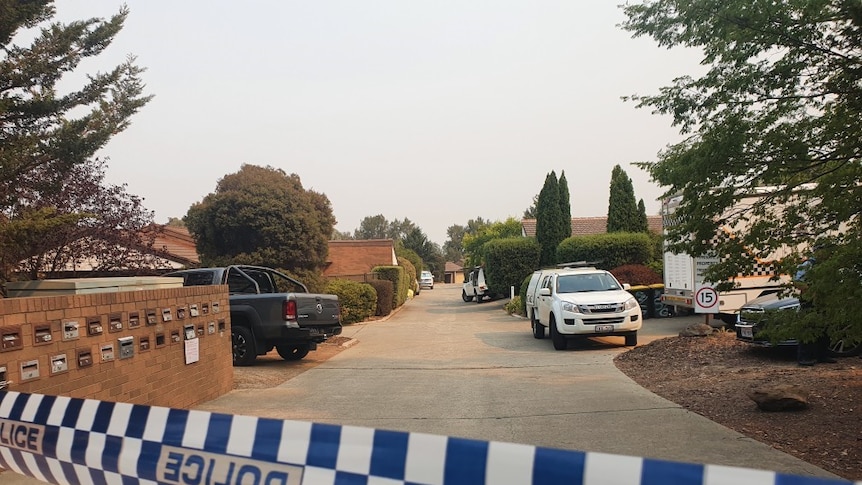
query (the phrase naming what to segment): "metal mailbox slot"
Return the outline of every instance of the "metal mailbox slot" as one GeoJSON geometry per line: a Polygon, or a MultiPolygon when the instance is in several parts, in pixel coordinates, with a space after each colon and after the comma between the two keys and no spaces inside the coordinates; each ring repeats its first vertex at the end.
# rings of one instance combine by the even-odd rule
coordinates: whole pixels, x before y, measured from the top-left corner
{"type": "Polygon", "coordinates": [[[65,321],[62,323],[63,329],[63,340],[74,340],[79,338],[79,323],[76,321],[65,321]]]}
{"type": "Polygon", "coordinates": [[[7,374],[7,370],[5,366],[1,366],[3,367],[0,367],[0,390],[4,390],[8,387],[7,374]]]}
{"type": "Polygon", "coordinates": [[[102,335],[103,331],[101,317],[91,317],[87,319],[87,331],[89,336],[95,336],[102,335]]]}
{"type": "Polygon", "coordinates": [[[156,333],[155,338],[155,342],[156,348],[164,347],[166,343],[165,337],[164,333],[156,333]]]}
{"type": "Polygon", "coordinates": [[[219,313],[220,311],[220,309],[219,302],[213,302],[212,305],[212,309],[213,313],[219,313]]]}
{"type": "Polygon", "coordinates": [[[162,310],[162,318],[164,322],[168,322],[173,320],[171,310],[170,308],[166,308],[162,310]]]}
{"type": "Polygon", "coordinates": [[[207,326],[207,330],[208,334],[212,334],[211,335],[215,333],[215,322],[208,322],[207,326]]]}
{"type": "Polygon", "coordinates": [[[39,360],[22,361],[20,365],[21,373],[21,380],[29,380],[36,379],[40,377],[39,364],[39,360]]]}
{"type": "Polygon", "coordinates": [[[178,329],[176,330],[171,330],[171,342],[173,343],[177,343],[181,341],[180,332],[178,329]]]}
{"type": "Polygon", "coordinates": [[[141,352],[148,351],[150,348],[150,340],[149,336],[143,336],[139,337],[139,347],[141,352]]]}
{"type": "Polygon", "coordinates": [[[134,338],[130,336],[128,337],[123,337],[118,339],[119,347],[119,359],[125,359],[132,358],[134,355],[134,338]]]}
{"type": "Polygon", "coordinates": [[[107,343],[109,344],[104,344],[100,347],[101,357],[102,362],[114,361],[115,356],[114,351],[114,347],[112,343],[107,343]]]}
{"type": "Polygon", "coordinates": [[[198,337],[203,337],[205,334],[205,332],[203,324],[200,324],[196,326],[196,328],[198,337]]]}
{"type": "Polygon", "coordinates": [[[191,304],[189,307],[189,313],[191,317],[198,317],[199,315],[198,305],[196,304],[191,304]]]}
{"type": "Polygon", "coordinates": [[[23,340],[22,342],[20,327],[13,328],[6,328],[2,329],[2,334],[0,334],[0,350],[4,351],[15,350],[23,348],[23,340]]]}
{"type": "Polygon", "coordinates": [[[191,340],[195,338],[196,337],[195,326],[193,325],[185,325],[183,331],[183,333],[185,340],[191,340]]]}
{"type": "Polygon", "coordinates": [[[108,328],[110,333],[119,332],[123,330],[122,315],[118,313],[109,315],[109,324],[108,328]]]}
{"type": "Polygon", "coordinates": [[[93,365],[92,353],[91,349],[81,349],[77,351],[78,367],[81,368],[85,368],[93,365]]]}
{"type": "Polygon", "coordinates": [[[52,341],[52,333],[50,324],[46,324],[44,325],[38,325],[34,326],[34,345],[41,345],[49,343],[52,341]]]}
{"type": "Polygon", "coordinates": [[[219,319],[218,322],[218,328],[219,332],[224,332],[226,329],[226,321],[223,319],[219,319]]]}
{"type": "Polygon", "coordinates": [[[147,310],[146,311],[146,324],[149,325],[155,325],[158,323],[157,318],[157,311],[154,309],[149,309],[147,310]]]}
{"type": "Polygon", "coordinates": [[[128,328],[132,329],[140,327],[140,322],[139,313],[137,312],[129,312],[128,328]]]}
{"type": "Polygon", "coordinates": [[[185,307],[178,307],[177,310],[177,319],[180,320],[185,319],[187,311],[185,307]]]}
{"type": "Polygon", "coordinates": [[[202,315],[206,315],[209,314],[209,304],[207,303],[202,303],[201,306],[201,313],[202,315]]]}
{"type": "Polygon", "coordinates": [[[64,354],[55,355],[51,357],[51,374],[56,374],[64,372],[68,370],[68,365],[67,356],[64,352],[64,354]]]}

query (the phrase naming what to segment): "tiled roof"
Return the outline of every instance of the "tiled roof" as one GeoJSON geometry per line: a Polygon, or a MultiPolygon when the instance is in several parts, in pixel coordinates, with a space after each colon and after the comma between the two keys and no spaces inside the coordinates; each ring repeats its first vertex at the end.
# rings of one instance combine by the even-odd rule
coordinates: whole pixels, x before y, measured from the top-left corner
{"type": "MultiPolygon", "coordinates": [[[[578,236],[598,234],[602,234],[607,232],[607,216],[598,216],[596,217],[582,217],[572,218],[571,222],[572,232],[572,236],[578,236]]],[[[657,234],[662,234],[662,219],[660,215],[648,215],[647,217],[649,230],[657,234]]],[[[536,219],[522,219],[522,230],[524,235],[528,237],[534,237],[536,233],[536,219]]]]}
{"type": "Polygon", "coordinates": [[[338,276],[361,275],[369,273],[375,266],[390,265],[398,265],[394,249],[394,241],[390,239],[379,239],[377,240],[335,240],[329,241],[329,248],[326,268],[323,273],[324,276],[338,276]]]}
{"type": "Polygon", "coordinates": [[[161,232],[156,235],[153,247],[162,257],[191,266],[200,265],[200,259],[196,249],[196,245],[187,228],[178,226],[161,226],[161,232]]]}
{"type": "Polygon", "coordinates": [[[449,261],[445,262],[445,267],[444,272],[449,273],[455,272],[456,273],[463,271],[463,267],[460,265],[454,262],[447,262],[449,261]]]}

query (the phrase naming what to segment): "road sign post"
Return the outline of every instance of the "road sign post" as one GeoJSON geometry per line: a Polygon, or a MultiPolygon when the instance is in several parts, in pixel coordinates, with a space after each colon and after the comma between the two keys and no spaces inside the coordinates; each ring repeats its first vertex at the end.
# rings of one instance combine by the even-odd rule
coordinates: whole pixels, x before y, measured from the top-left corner
{"type": "Polygon", "coordinates": [[[709,283],[701,283],[696,286],[695,297],[695,313],[714,314],[719,313],[719,300],[717,292],[709,283]]]}

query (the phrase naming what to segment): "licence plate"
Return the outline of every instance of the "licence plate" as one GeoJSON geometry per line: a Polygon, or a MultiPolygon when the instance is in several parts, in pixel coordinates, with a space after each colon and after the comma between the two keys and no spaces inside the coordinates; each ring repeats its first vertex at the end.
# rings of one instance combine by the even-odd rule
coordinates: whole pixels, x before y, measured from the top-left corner
{"type": "Polygon", "coordinates": [[[594,331],[597,333],[604,333],[611,332],[615,329],[613,325],[596,325],[594,331]]]}
{"type": "Polygon", "coordinates": [[[744,338],[753,338],[753,331],[752,327],[748,327],[741,326],[739,327],[740,333],[740,335],[744,338]]]}
{"type": "Polygon", "coordinates": [[[325,333],[319,329],[315,328],[309,328],[309,334],[312,335],[317,335],[325,333]]]}

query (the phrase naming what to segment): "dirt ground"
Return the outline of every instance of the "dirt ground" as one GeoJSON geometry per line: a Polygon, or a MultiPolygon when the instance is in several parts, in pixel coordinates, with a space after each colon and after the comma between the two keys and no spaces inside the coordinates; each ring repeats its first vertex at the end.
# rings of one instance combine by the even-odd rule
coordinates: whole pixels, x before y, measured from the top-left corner
{"type": "MultiPolygon", "coordinates": [[[[698,414],[850,480],[862,480],[862,360],[856,357],[841,359],[837,363],[803,367],[798,366],[792,349],[761,349],[737,342],[733,333],[719,332],[710,337],[666,338],[641,346],[619,355],[616,360],[617,367],[636,382],[653,392],[698,414]],[[759,410],[746,392],[767,383],[797,384],[808,392],[810,407],[804,411],[784,413],[768,413],[759,410]]],[[[273,387],[323,362],[344,349],[345,337],[334,337],[299,362],[284,362],[275,351],[260,358],[253,367],[235,367],[235,389],[261,389],[273,387]]]]}
{"type": "Polygon", "coordinates": [[[665,338],[620,354],[615,361],[618,368],[636,382],[654,393],[736,431],[850,480],[862,480],[862,359],[855,357],[839,359],[837,363],[821,363],[811,367],[798,366],[793,348],[756,348],[737,341],[732,332],[719,332],[709,337],[665,338]],[[793,412],[761,412],[746,393],[759,386],[778,383],[798,385],[808,393],[809,406],[808,410],[793,412]]]}

